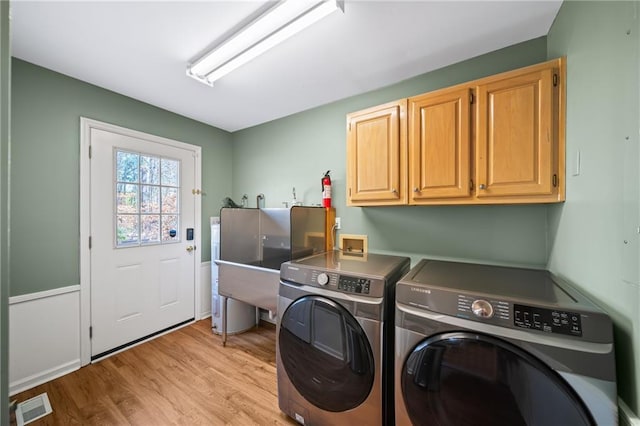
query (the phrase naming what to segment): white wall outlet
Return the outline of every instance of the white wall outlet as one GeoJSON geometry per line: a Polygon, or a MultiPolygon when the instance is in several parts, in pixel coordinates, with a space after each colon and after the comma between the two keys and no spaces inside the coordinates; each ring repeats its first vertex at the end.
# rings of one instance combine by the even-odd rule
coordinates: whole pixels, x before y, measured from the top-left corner
{"type": "Polygon", "coordinates": [[[341,228],[341,219],[340,217],[336,217],[335,220],[335,228],[336,230],[340,230],[341,228]]]}

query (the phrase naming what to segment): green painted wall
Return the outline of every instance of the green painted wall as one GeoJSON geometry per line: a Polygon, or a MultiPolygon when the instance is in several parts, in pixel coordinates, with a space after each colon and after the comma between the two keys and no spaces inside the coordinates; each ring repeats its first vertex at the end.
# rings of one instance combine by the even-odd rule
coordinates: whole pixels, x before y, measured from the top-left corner
{"type": "Polygon", "coordinates": [[[614,317],[617,356],[618,388],[621,397],[637,414],[640,407],[640,368],[638,355],[640,351],[640,311],[638,231],[640,224],[639,130],[640,126],[639,97],[639,41],[640,27],[638,22],[639,2],[564,2],[548,36],[548,57],[567,56],[567,202],[549,207],[549,268],[580,286],[597,300],[614,317]],[[577,176],[571,175],[578,150],[581,156],[581,173],[577,176]]]}
{"type": "Polygon", "coordinates": [[[10,264],[12,296],[79,284],[79,185],[80,116],[86,117],[200,146],[202,147],[202,188],[206,194],[202,199],[202,229],[201,260],[210,260],[210,238],[209,217],[219,214],[222,198],[231,192],[231,134],[215,128],[14,58],[12,64],[12,95],[11,210],[11,257],[10,264]]]}
{"type": "Polygon", "coordinates": [[[9,401],[8,388],[8,303],[9,291],[8,246],[8,171],[9,167],[8,156],[10,140],[10,39],[9,2],[0,0],[0,425],[9,424],[8,401],[9,401]]]}
{"type": "Polygon", "coordinates": [[[342,221],[342,232],[348,234],[367,234],[370,251],[400,253],[410,256],[414,262],[423,257],[430,256],[540,266],[546,265],[546,206],[495,206],[393,207],[345,208],[346,118],[347,113],[383,103],[546,60],[546,38],[543,37],[478,57],[381,89],[241,131],[233,133],[233,194],[237,203],[245,192],[249,197],[250,206],[255,206],[257,193],[265,193],[266,207],[282,207],[282,202],[292,200],[292,186],[297,189],[297,199],[308,205],[321,202],[320,179],[326,170],[331,170],[333,186],[333,203],[342,221]]]}

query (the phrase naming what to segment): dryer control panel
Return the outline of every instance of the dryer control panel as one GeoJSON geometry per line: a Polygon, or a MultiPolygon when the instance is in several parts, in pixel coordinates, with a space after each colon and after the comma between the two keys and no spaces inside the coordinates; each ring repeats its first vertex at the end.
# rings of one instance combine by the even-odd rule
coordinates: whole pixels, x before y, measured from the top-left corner
{"type": "Polygon", "coordinates": [[[504,327],[534,330],[546,333],[561,334],[576,337],[583,337],[584,331],[582,314],[572,311],[527,305],[504,299],[478,294],[467,294],[446,289],[429,288],[401,283],[397,287],[397,301],[418,308],[471,320],[504,327]]]}
{"type": "Polygon", "coordinates": [[[523,305],[519,304],[514,304],[514,325],[519,328],[534,329],[552,333],[556,333],[574,336],[582,336],[582,330],[580,314],[572,312],[548,309],[523,305]]]}
{"type": "MultiPolygon", "coordinates": [[[[550,271],[423,259],[396,283],[396,309],[404,315],[403,306],[423,311],[427,317],[434,313],[465,320],[516,330],[576,339],[587,342],[611,344],[613,337],[612,321],[608,315],[568,283],[553,275],[550,271]]],[[[417,315],[408,311],[407,315],[417,315]]]]}

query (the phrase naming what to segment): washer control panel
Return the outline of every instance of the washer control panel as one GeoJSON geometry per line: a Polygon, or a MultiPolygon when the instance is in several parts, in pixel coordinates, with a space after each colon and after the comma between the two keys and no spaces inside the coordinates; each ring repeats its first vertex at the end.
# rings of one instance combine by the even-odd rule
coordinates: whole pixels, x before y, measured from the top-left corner
{"type": "Polygon", "coordinates": [[[302,268],[295,266],[288,266],[286,270],[286,282],[299,285],[305,285],[324,288],[331,291],[338,291],[344,293],[351,293],[369,297],[382,297],[385,293],[386,282],[375,277],[369,277],[353,275],[346,275],[327,270],[302,268]]]}
{"type": "Polygon", "coordinates": [[[370,294],[371,280],[366,278],[346,276],[347,275],[340,275],[338,281],[338,289],[348,292],[362,294],[370,294]]]}
{"type": "Polygon", "coordinates": [[[514,304],[514,325],[519,328],[534,329],[552,333],[556,333],[574,336],[582,336],[582,331],[581,318],[580,314],[566,311],[555,310],[516,304],[514,304]]]}

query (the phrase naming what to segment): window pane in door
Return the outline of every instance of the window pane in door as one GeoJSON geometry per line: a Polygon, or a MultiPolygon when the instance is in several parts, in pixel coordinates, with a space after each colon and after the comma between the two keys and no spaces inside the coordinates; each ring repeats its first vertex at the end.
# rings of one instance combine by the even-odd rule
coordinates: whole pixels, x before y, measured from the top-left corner
{"type": "Polygon", "coordinates": [[[160,188],[157,186],[141,185],[141,213],[160,213],[160,188]]]}
{"type": "Polygon", "coordinates": [[[122,151],[116,151],[116,180],[119,182],[139,182],[139,154],[122,151]]]}
{"type": "Polygon", "coordinates": [[[179,186],[179,161],[163,158],[161,161],[161,185],[166,186],[179,186]]]}
{"type": "Polygon", "coordinates": [[[114,213],[116,217],[116,247],[129,247],[133,245],[139,245],[160,244],[164,242],[180,242],[180,220],[179,191],[180,161],[146,154],[115,150],[115,191],[116,207],[114,213]]]}
{"type": "Polygon", "coordinates": [[[138,213],[138,185],[130,184],[118,183],[116,186],[117,208],[117,213],[138,213]]]}
{"type": "Polygon", "coordinates": [[[141,155],[140,158],[140,182],[144,184],[153,184],[157,185],[160,184],[160,158],[156,157],[141,155]]]}
{"type": "Polygon", "coordinates": [[[156,243],[160,242],[160,215],[141,215],[141,241],[143,244],[152,243],[156,243]]]}
{"type": "Polygon", "coordinates": [[[162,213],[178,213],[178,192],[177,188],[170,188],[162,187],[162,213]]]}
{"type": "Polygon", "coordinates": [[[162,215],[162,241],[180,241],[179,231],[178,216],[174,215],[162,215]]]}
{"type": "Polygon", "coordinates": [[[138,219],[138,215],[117,215],[116,234],[117,246],[119,247],[133,245],[137,245],[139,242],[139,236],[138,232],[139,226],[138,219]]]}

